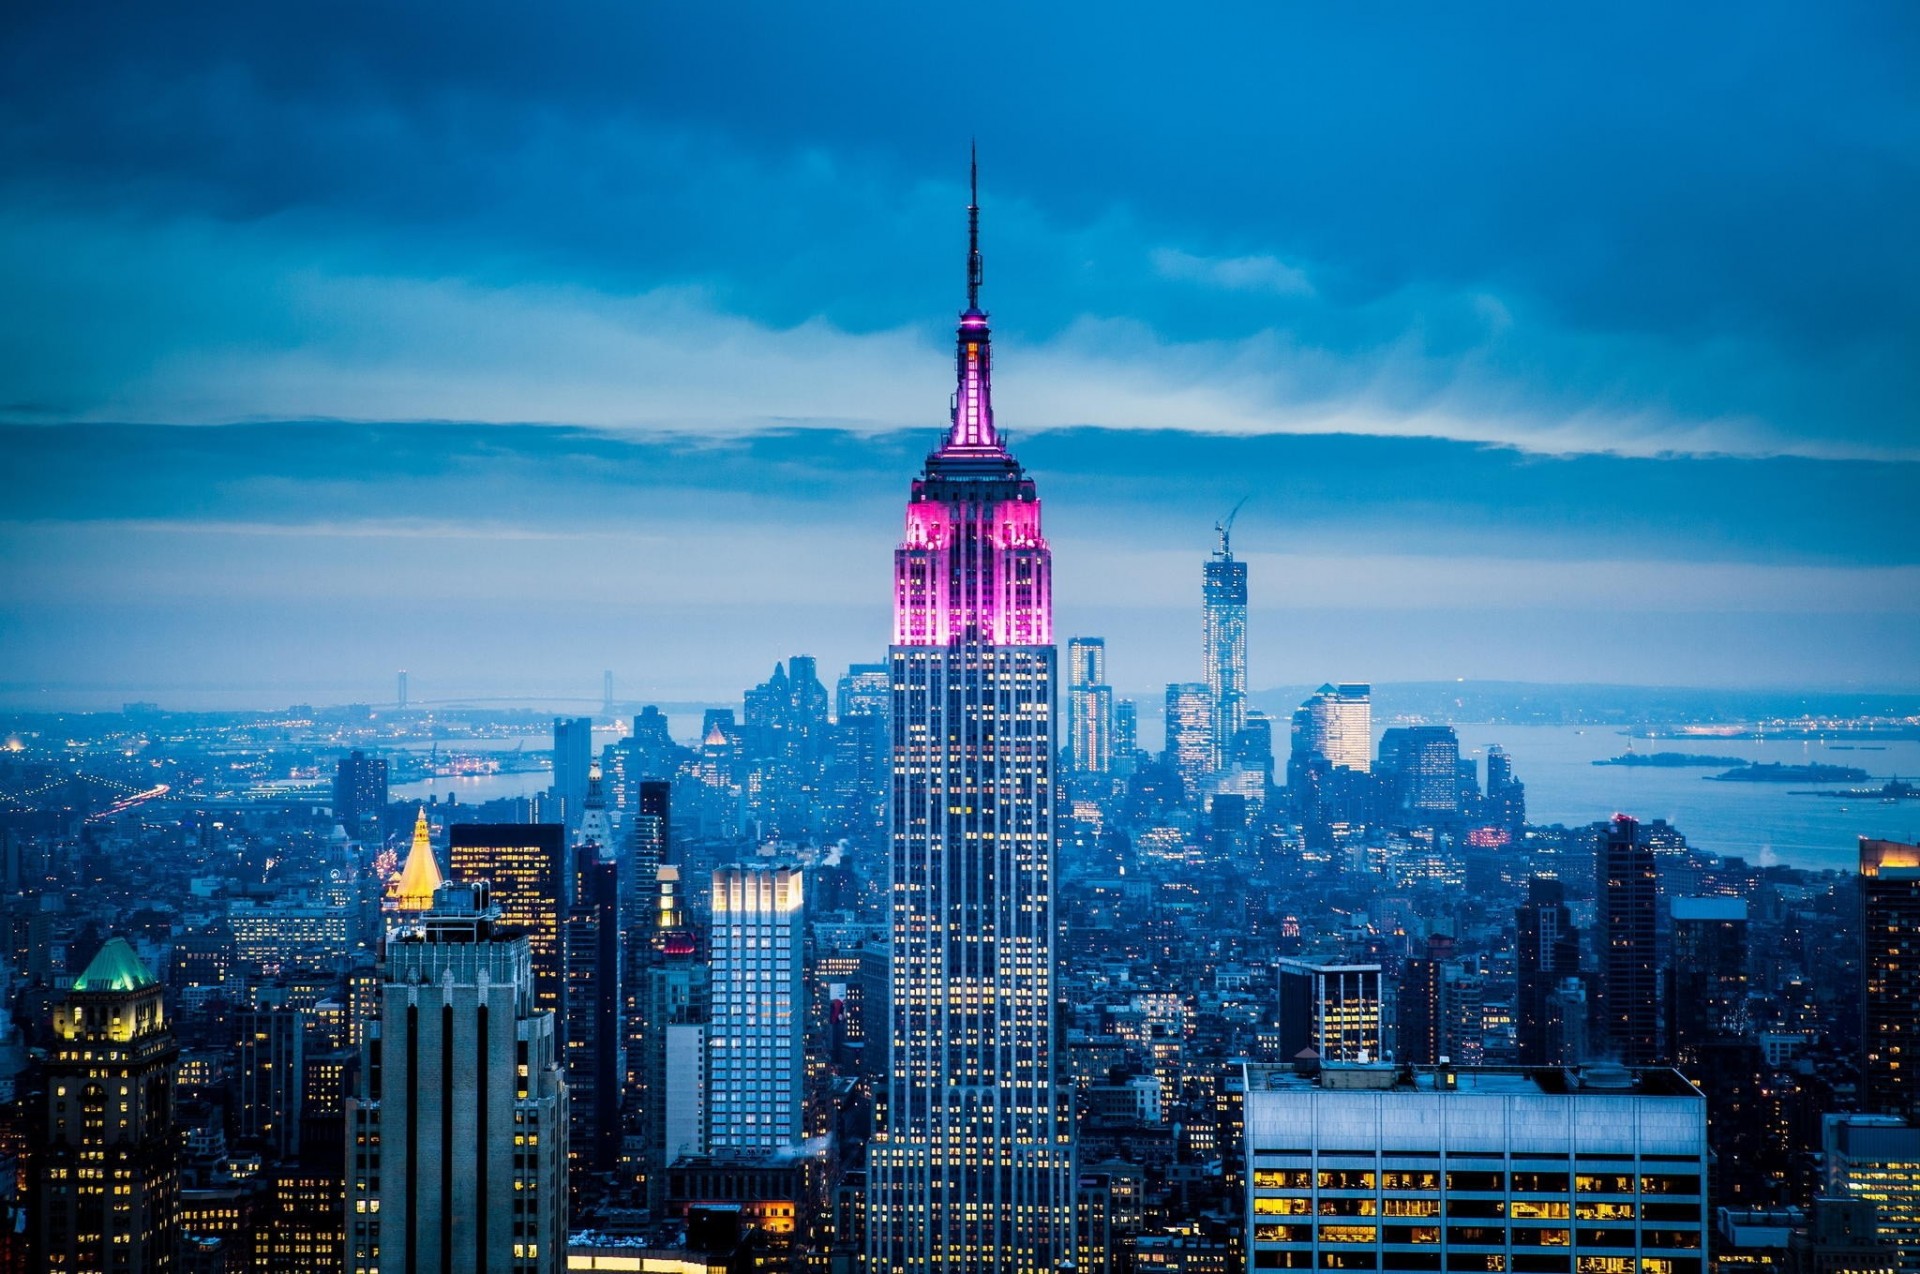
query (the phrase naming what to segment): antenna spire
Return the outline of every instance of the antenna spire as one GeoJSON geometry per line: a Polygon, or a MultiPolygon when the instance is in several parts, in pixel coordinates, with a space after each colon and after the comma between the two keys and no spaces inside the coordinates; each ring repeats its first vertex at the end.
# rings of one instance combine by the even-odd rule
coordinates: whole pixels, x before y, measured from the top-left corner
{"type": "Polygon", "coordinates": [[[970,202],[968,208],[969,246],[967,271],[968,299],[969,310],[977,310],[980,287],[983,281],[983,262],[979,247],[979,220],[978,187],[977,141],[970,144],[970,202]]]}

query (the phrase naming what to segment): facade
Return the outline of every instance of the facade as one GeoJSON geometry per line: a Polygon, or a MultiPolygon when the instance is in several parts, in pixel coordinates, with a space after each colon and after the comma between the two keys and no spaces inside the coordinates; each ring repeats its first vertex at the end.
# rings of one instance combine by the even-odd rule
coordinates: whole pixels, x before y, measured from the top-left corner
{"type": "Polygon", "coordinates": [[[277,1158],[286,1161],[299,1153],[303,1103],[305,1015],[297,1008],[265,1002],[238,1014],[238,1045],[236,1053],[236,1123],[240,1137],[258,1144],[277,1158]]]}
{"type": "Polygon", "coordinates": [[[1879,1238],[1893,1246],[1900,1274],[1920,1274],[1920,1126],[1894,1116],[1837,1114],[1824,1117],[1822,1142],[1827,1195],[1870,1202],[1876,1209],[1879,1238]]]}
{"type": "Polygon", "coordinates": [[[1203,567],[1203,664],[1205,680],[1213,711],[1212,768],[1218,770],[1232,759],[1236,737],[1246,726],[1248,679],[1247,632],[1248,585],[1246,564],[1234,557],[1230,547],[1231,520],[1217,528],[1220,543],[1203,567]]]}
{"type": "Polygon", "coordinates": [[[561,823],[569,830],[576,829],[584,812],[589,779],[589,771],[594,759],[591,717],[554,719],[553,780],[552,789],[561,823]]]}
{"type": "Polygon", "coordinates": [[[1342,683],[1338,685],[1324,684],[1303,703],[1304,746],[1326,758],[1335,767],[1365,772],[1371,769],[1372,751],[1370,685],[1365,683],[1342,683]]]}
{"type": "Polygon", "coordinates": [[[1863,1071],[1865,1104],[1872,1110],[1920,1119],[1920,1029],[1920,845],[1861,838],[1860,865],[1865,937],[1863,1028],[1866,1055],[1863,1071]]]}
{"type": "Polygon", "coordinates": [[[1068,721],[1068,750],[1072,769],[1079,773],[1104,774],[1112,771],[1114,752],[1114,706],[1113,689],[1106,681],[1106,641],[1097,637],[1080,637],[1069,640],[1067,677],[1068,721]]]}
{"type": "Polygon", "coordinates": [[[1707,1254],[1706,1105],[1698,1092],[1674,1071],[1592,1068],[1579,1072],[1498,1068],[1329,1067],[1307,1076],[1290,1067],[1249,1065],[1243,1107],[1248,1191],[1247,1268],[1406,1271],[1507,1271],[1523,1274],[1705,1274],[1707,1254]]]}
{"type": "Polygon", "coordinates": [[[1208,687],[1203,683],[1171,683],[1166,686],[1165,702],[1166,762],[1179,776],[1189,800],[1197,800],[1214,770],[1215,710],[1208,687]]]}
{"type": "MultiPolygon", "coordinates": [[[[652,1046],[647,1034],[651,1020],[649,1003],[650,971],[658,958],[666,931],[679,925],[676,894],[671,916],[664,916],[662,904],[671,834],[671,783],[665,780],[647,780],[639,784],[628,850],[621,868],[621,913],[626,939],[623,987],[627,1079],[623,1101],[629,1130],[644,1133],[648,1115],[645,1071],[652,1046]]],[[[676,868],[670,881],[673,892],[680,887],[676,868]]]]}
{"type": "Polygon", "coordinates": [[[33,1129],[37,1142],[32,1159],[29,1245],[35,1268],[87,1274],[145,1274],[173,1269],[178,1235],[179,1155],[174,1106],[176,1048],[159,982],[123,939],[106,941],[53,1014],[53,1044],[45,1064],[45,1104],[33,1129]]]}
{"type": "Polygon", "coordinates": [[[1116,772],[1123,775],[1131,775],[1136,769],[1139,746],[1138,739],[1138,708],[1136,702],[1130,699],[1117,699],[1114,705],[1114,731],[1112,752],[1116,772]]]}
{"type": "Polygon", "coordinates": [[[638,1078],[630,1091],[642,1146],[641,1169],[651,1209],[658,1212],[666,1203],[670,1166],[678,1159],[706,1154],[708,1037],[711,1013],[710,968],[700,953],[695,932],[686,926],[681,912],[679,867],[668,863],[659,869],[655,929],[659,948],[644,969],[638,1001],[639,1043],[628,1063],[638,1078]]]}
{"type": "Polygon", "coordinates": [[[1657,966],[1657,869],[1655,853],[1633,818],[1618,814],[1609,826],[1597,862],[1598,943],[1602,962],[1597,1011],[1603,1044],[1628,1065],[1649,1065],[1661,1056],[1657,966]]]}
{"type": "Polygon", "coordinates": [[[708,1146],[713,1149],[787,1150],[804,1142],[805,1054],[805,889],[800,868],[736,866],[715,870],[712,883],[711,976],[712,1009],[709,1042],[708,1146]]]}
{"type": "Polygon", "coordinates": [[[370,836],[377,832],[380,819],[385,815],[388,799],[388,761],[383,758],[370,758],[356,749],[338,762],[334,784],[333,809],[335,819],[354,836],[370,836]]]}
{"type": "Polygon", "coordinates": [[[868,1268],[875,1274],[940,1267],[956,1271],[1048,1271],[1072,1256],[1075,1227],[1070,1096],[1055,1083],[1053,866],[1056,657],[1051,624],[1050,559],[1035,484],[1005,447],[992,418],[989,320],[977,305],[980,268],[976,234],[969,258],[969,305],[958,326],[957,381],[950,430],[913,484],[904,539],[896,553],[892,709],[890,1073],[883,1120],[869,1144],[868,1268]]]}
{"type": "Polygon", "coordinates": [[[537,1009],[529,939],[506,926],[482,883],[444,885],[431,909],[396,927],[388,938],[378,1033],[369,1039],[358,1095],[349,1102],[349,1270],[388,1274],[454,1269],[470,1274],[531,1274],[562,1269],[565,1261],[568,1109],[552,1013],[537,1009]]]}
{"type": "MultiPolygon", "coordinates": [[[[459,882],[488,882],[492,905],[498,909],[503,923],[520,928],[527,936],[532,959],[536,1010],[561,1017],[565,974],[561,927],[568,910],[565,830],[560,824],[471,824],[452,824],[448,833],[450,875],[459,882]]],[[[587,820],[590,802],[584,792],[574,816],[576,825],[587,820]]]]}
{"type": "Polygon", "coordinates": [[[626,1072],[625,1000],[623,978],[626,935],[620,920],[619,866],[611,843],[584,843],[575,847],[573,899],[564,930],[565,970],[566,976],[564,1050],[571,1122],[570,1147],[576,1172],[605,1173],[616,1168],[623,1127],[621,1114],[626,1072]]]}
{"type": "Polygon", "coordinates": [[[1534,876],[1527,881],[1527,899],[1516,911],[1516,988],[1515,1027],[1520,1062],[1531,1065],[1578,1063],[1583,1057],[1567,1054],[1565,1032],[1555,1033],[1553,1025],[1562,1015],[1552,1001],[1565,982],[1579,977],[1580,939],[1565,902],[1564,881],[1534,876]]]}
{"type": "Polygon", "coordinates": [[[1677,1064],[1690,1066],[1700,1061],[1704,1047],[1743,1036],[1748,988],[1748,916],[1745,898],[1681,897],[1670,900],[1671,938],[1666,987],[1667,1046],[1677,1064]]]}
{"type": "Polygon", "coordinates": [[[1394,787],[1395,808],[1418,821],[1456,814],[1460,808],[1459,744],[1452,726],[1410,726],[1385,730],[1379,748],[1379,768],[1391,777],[1394,787]]]}
{"type": "Polygon", "coordinates": [[[1378,1062],[1392,1055],[1394,1044],[1383,969],[1377,964],[1327,964],[1283,958],[1277,962],[1280,1044],[1283,1059],[1291,1059],[1308,1048],[1323,1062],[1365,1063],[1378,1062]]]}

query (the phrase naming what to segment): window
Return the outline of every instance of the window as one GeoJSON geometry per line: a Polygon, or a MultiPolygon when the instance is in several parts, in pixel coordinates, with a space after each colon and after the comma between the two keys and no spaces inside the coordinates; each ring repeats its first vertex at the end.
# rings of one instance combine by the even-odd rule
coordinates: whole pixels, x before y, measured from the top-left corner
{"type": "Polygon", "coordinates": [[[1446,1175],[1448,1192],[1499,1192],[1505,1190],[1505,1174],[1500,1172],[1476,1171],[1449,1171],[1446,1175]]]}
{"type": "Polygon", "coordinates": [[[1303,1197],[1279,1196],[1281,1197],[1255,1197],[1253,1211],[1258,1216],[1307,1216],[1311,1210],[1311,1201],[1303,1197]]]}

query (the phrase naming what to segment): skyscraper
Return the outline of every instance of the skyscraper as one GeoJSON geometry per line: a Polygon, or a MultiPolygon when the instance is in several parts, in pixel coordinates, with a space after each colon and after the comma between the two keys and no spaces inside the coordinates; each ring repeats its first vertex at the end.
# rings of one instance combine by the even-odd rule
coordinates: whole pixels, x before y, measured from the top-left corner
{"type": "Polygon", "coordinates": [[[1920,1274],[1920,1125],[1890,1115],[1830,1114],[1823,1119],[1822,1154],[1826,1195],[1872,1202],[1876,1211],[1879,1237],[1895,1247],[1900,1274],[1920,1274]]]}
{"type": "Polygon", "coordinates": [[[570,831],[577,827],[584,810],[589,771],[594,755],[591,717],[555,718],[553,725],[554,735],[552,792],[557,803],[559,820],[570,831]]]}
{"type": "Polygon", "coordinates": [[[54,1041],[45,1064],[45,1105],[33,1127],[36,1143],[31,1176],[31,1251],[40,1269],[144,1274],[173,1268],[179,1188],[178,1142],[174,1106],[176,1044],[169,1025],[161,985],[124,940],[113,937],[102,946],[53,1014],[54,1041]]]}
{"type": "Polygon", "coordinates": [[[1657,935],[1657,870],[1655,856],[1634,818],[1617,814],[1607,829],[1598,862],[1597,896],[1601,971],[1597,1017],[1606,1045],[1627,1065],[1650,1065],[1662,1056],[1655,943],[1657,935]]]}
{"type": "Polygon", "coordinates": [[[1582,1057],[1557,1055],[1556,1039],[1551,1027],[1557,1016],[1551,999],[1566,980],[1579,977],[1580,940],[1565,902],[1565,885],[1558,879],[1532,877],[1527,880],[1527,899],[1516,911],[1516,991],[1515,1022],[1519,1059],[1525,1065],[1578,1063],[1582,1057]]]}
{"type": "MultiPolygon", "coordinates": [[[[554,1014],[558,1024],[563,1013],[564,967],[561,927],[568,908],[565,830],[558,824],[471,824],[455,824],[449,828],[449,862],[452,878],[466,882],[488,881],[492,903],[504,923],[524,931],[531,950],[536,1010],[554,1014]]],[[[576,822],[587,817],[585,793],[576,822]]]]}
{"type": "Polygon", "coordinates": [[[1054,1081],[1053,855],[1056,655],[1051,628],[1050,551],[1042,534],[1036,485],[1003,445],[991,413],[989,320],[978,304],[977,204],[970,206],[969,305],[960,318],[951,428],[912,486],[904,539],[896,553],[892,724],[894,757],[891,838],[891,1066],[884,1124],[870,1141],[868,1231],[871,1270],[1041,1271],[1071,1257],[1075,1229],[1070,1098],[1054,1081]]]}
{"type": "Polygon", "coordinates": [[[305,1013],[284,1003],[284,993],[263,988],[256,990],[256,1005],[237,1014],[235,1122],[240,1137],[257,1143],[279,1160],[287,1160],[300,1153],[304,1071],[305,1013]]]}
{"type": "Polygon", "coordinates": [[[642,1024],[628,1064],[638,1072],[633,1105],[639,1116],[642,1162],[650,1208],[657,1211],[665,1205],[669,1167],[677,1159],[706,1153],[708,1036],[711,1011],[710,968],[700,956],[697,934],[686,926],[681,910],[679,867],[666,863],[659,871],[656,911],[658,950],[643,972],[637,1016],[642,1024]]]}
{"type": "Polygon", "coordinates": [[[1075,637],[1068,642],[1068,748],[1071,766],[1076,772],[1104,774],[1113,768],[1113,691],[1105,678],[1106,644],[1102,637],[1075,637]]]}
{"type": "MultiPolygon", "coordinates": [[[[642,782],[621,882],[621,923],[626,935],[624,966],[626,1080],[623,1101],[630,1130],[644,1133],[654,1100],[647,1077],[648,1058],[658,1041],[652,1039],[652,968],[662,954],[667,931],[679,925],[677,907],[671,919],[663,916],[661,907],[671,835],[671,783],[662,779],[642,782]]],[[[679,881],[676,870],[670,885],[677,892],[679,881]]]]}
{"type": "Polygon", "coordinates": [[[1740,1037],[1748,987],[1747,900],[1727,897],[1678,897],[1669,901],[1672,936],[1666,983],[1667,1051],[1682,1066],[1699,1063],[1704,1046],[1740,1037]]]}
{"type": "Polygon", "coordinates": [[[651,930],[657,902],[656,883],[660,867],[668,861],[670,850],[672,784],[666,780],[646,780],[639,785],[638,807],[632,823],[629,878],[624,882],[624,922],[629,929],[641,924],[651,930]]]}
{"type": "Polygon", "coordinates": [[[621,1114],[626,1074],[624,959],[626,935],[621,923],[620,869],[611,843],[584,841],[574,848],[573,900],[565,923],[565,1007],[564,1054],[571,1118],[570,1143],[574,1165],[587,1172],[604,1173],[615,1168],[623,1129],[621,1114]]]}
{"type": "Polygon", "coordinates": [[[566,1234],[567,1104],[552,1014],[535,1008],[531,950],[527,938],[504,924],[483,883],[443,885],[432,909],[411,917],[389,937],[377,1036],[370,1040],[359,1092],[348,1107],[355,1143],[349,1177],[350,1269],[367,1269],[372,1248],[381,1274],[458,1270],[471,1274],[535,1274],[564,1268],[566,1234]]]}
{"type": "Polygon", "coordinates": [[[1503,747],[1495,743],[1487,748],[1486,816],[1496,824],[1518,834],[1523,828],[1526,820],[1525,785],[1514,777],[1511,758],[1503,747]]]}
{"type": "Polygon", "coordinates": [[[1396,809],[1417,819],[1454,814],[1460,809],[1459,757],[1458,739],[1452,726],[1395,727],[1384,731],[1379,748],[1379,767],[1393,782],[1396,809]]]}
{"type": "Polygon", "coordinates": [[[334,785],[334,817],[352,836],[372,836],[385,812],[388,798],[388,761],[383,758],[370,758],[356,749],[338,762],[334,785]]]}
{"type": "Polygon", "coordinates": [[[1859,846],[1865,944],[1863,1018],[1865,1100],[1868,1109],[1920,1120],[1920,970],[1920,845],[1861,838],[1859,846]]]}
{"type": "Polygon", "coordinates": [[[1370,685],[1363,683],[1343,683],[1339,685],[1324,684],[1301,705],[1304,715],[1300,720],[1296,745],[1324,756],[1333,766],[1362,771],[1370,770],[1372,754],[1370,685]]]}
{"type": "Polygon", "coordinates": [[[1221,769],[1230,761],[1236,734],[1245,727],[1248,683],[1247,642],[1247,566],[1232,555],[1230,541],[1233,515],[1217,527],[1219,544],[1203,567],[1203,664],[1205,681],[1213,708],[1212,769],[1221,769]]]}
{"type": "Polygon", "coordinates": [[[740,866],[716,869],[712,878],[711,997],[708,1144],[714,1147],[777,1151],[794,1147],[805,1139],[803,1115],[805,1093],[804,878],[799,868],[740,866]]]}
{"type": "Polygon", "coordinates": [[[1214,705],[1208,687],[1203,683],[1171,683],[1166,687],[1165,710],[1165,762],[1180,776],[1188,801],[1198,802],[1202,797],[1208,777],[1214,773],[1214,705]]]}
{"type": "Polygon", "coordinates": [[[1136,702],[1130,699],[1118,699],[1114,705],[1114,729],[1112,755],[1115,772],[1124,776],[1133,774],[1137,766],[1138,742],[1138,708],[1136,702]]]}

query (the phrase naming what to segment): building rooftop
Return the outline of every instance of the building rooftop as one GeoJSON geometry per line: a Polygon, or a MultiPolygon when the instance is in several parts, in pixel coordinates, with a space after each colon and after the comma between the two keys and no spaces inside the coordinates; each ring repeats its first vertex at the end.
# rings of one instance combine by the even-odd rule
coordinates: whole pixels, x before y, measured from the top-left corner
{"type": "Polygon", "coordinates": [[[72,985],[74,992],[124,992],[135,991],[158,985],[158,979],[152,974],[125,940],[117,937],[108,940],[72,985]]]}
{"type": "Polygon", "coordinates": [[[1461,1093],[1499,1096],[1588,1095],[1698,1097],[1700,1093],[1678,1072],[1670,1068],[1631,1069],[1606,1063],[1568,1068],[1416,1066],[1392,1063],[1307,1065],[1249,1064],[1246,1069],[1247,1093],[1321,1091],[1423,1093],[1461,1093]]]}
{"type": "Polygon", "coordinates": [[[1749,918],[1746,899],[1733,897],[1676,897],[1671,900],[1671,918],[1676,921],[1745,921],[1749,918]]]}

